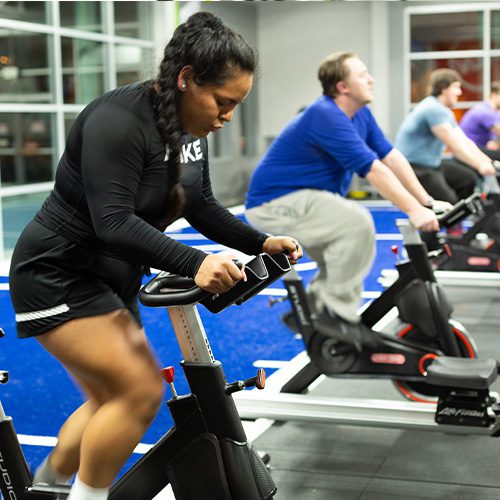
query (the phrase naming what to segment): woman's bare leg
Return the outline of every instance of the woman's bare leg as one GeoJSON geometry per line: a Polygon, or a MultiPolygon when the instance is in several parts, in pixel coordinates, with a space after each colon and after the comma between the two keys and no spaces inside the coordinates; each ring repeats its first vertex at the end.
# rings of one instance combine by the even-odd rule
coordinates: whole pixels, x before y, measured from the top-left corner
{"type": "Polygon", "coordinates": [[[67,476],[72,476],[78,471],[80,459],[80,446],[83,434],[90,419],[97,409],[98,405],[92,401],[88,401],[83,404],[68,418],[59,431],[57,444],[49,457],[49,466],[58,473],[67,476]]]}
{"type": "Polygon", "coordinates": [[[58,440],[56,446],[37,469],[33,481],[51,484],[67,484],[73,475],[77,472],[79,465],[80,444],[84,430],[88,421],[96,408],[92,408],[93,405],[88,400],[78,408],[66,421],[58,433],[58,440]]]}
{"type": "Polygon", "coordinates": [[[96,488],[108,487],[147,429],[156,414],[163,397],[163,384],[157,363],[149,348],[143,331],[126,309],[107,314],[73,320],[39,337],[39,342],[65,366],[80,384],[92,402],[99,402],[94,413],[89,407],[77,410],[64,426],[60,435],[60,453],[54,454],[52,465],[59,471],[65,454],[70,457],[71,463],[65,471],[75,467],[75,451],[80,440],[80,453],[78,475],[83,483],[96,488]]]}

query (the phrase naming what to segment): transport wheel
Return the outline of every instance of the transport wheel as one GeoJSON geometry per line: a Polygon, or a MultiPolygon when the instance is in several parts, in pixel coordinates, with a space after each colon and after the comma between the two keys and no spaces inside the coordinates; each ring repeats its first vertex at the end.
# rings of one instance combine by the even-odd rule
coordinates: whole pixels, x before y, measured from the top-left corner
{"type": "MultiPolygon", "coordinates": [[[[412,401],[426,403],[437,403],[439,389],[424,382],[416,382],[397,379],[392,379],[397,390],[406,398],[412,401]]],[[[467,358],[476,358],[478,353],[475,343],[463,325],[454,320],[450,319],[449,322],[453,332],[456,336],[462,357],[467,358]]],[[[407,340],[422,343],[423,336],[414,325],[409,325],[397,332],[395,336],[407,340]]],[[[424,374],[425,369],[437,355],[430,353],[421,357],[421,369],[424,374]]],[[[428,340],[424,340],[429,344],[430,348],[438,349],[437,345],[432,346],[428,340]]]]}

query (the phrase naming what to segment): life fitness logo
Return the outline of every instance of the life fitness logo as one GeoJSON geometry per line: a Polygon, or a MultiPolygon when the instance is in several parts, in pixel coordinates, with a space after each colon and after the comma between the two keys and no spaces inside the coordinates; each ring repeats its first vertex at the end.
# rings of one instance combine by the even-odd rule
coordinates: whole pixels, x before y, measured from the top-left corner
{"type": "Polygon", "coordinates": [[[14,490],[12,485],[12,481],[8,472],[5,466],[5,461],[2,454],[0,452],[0,472],[2,476],[2,479],[7,489],[8,499],[13,500],[19,500],[14,490]]]}

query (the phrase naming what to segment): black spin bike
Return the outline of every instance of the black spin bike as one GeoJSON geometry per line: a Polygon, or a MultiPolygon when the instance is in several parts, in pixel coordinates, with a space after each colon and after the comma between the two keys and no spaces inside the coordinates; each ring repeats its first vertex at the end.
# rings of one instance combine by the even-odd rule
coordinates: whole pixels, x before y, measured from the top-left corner
{"type": "MultiPolygon", "coordinates": [[[[252,386],[262,389],[265,384],[265,372],[260,368],[256,377],[228,384],[220,362],[215,360],[196,307],[199,302],[215,314],[232,304],[241,304],[287,272],[291,268],[286,256],[261,254],[246,264],[247,282],[240,282],[228,292],[218,295],[211,295],[197,287],[193,280],[161,272],[140,290],[139,298],[144,305],[155,307],[167,307],[184,360],[181,364],[192,393],[178,396],[173,386],[173,367],[168,367],[161,372],[173,390],[173,396],[167,403],[175,425],[121,478],[111,487],[109,500],[152,500],[169,482],[177,500],[269,500],[275,495],[276,487],[263,460],[247,439],[232,397],[233,393],[252,386]]],[[[5,500],[58,500],[67,498],[70,487],[35,484],[25,459],[11,418],[6,415],[0,400],[0,490],[5,500]]],[[[0,384],[7,383],[9,373],[0,370],[0,384]]]]}

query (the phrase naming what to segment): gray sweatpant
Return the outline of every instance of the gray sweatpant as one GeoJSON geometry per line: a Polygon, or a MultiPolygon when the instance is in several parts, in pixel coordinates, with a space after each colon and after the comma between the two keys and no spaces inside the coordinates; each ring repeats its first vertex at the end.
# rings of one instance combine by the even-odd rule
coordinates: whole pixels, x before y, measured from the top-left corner
{"type": "Polygon", "coordinates": [[[363,206],[328,191],[305,189],[277,198],[260,206],[246,210],[247,220],[259,230],[276,235],[283,234],[296,238],[310,257],[318,263],[318,272],[310,284],[307,291],[315,298],[317,311],[325,307],[348,321],[356,322],[360,320],[357,314],[363,280],[372,265],[375,254],[375,232],[372,216],[363,206]]]}

